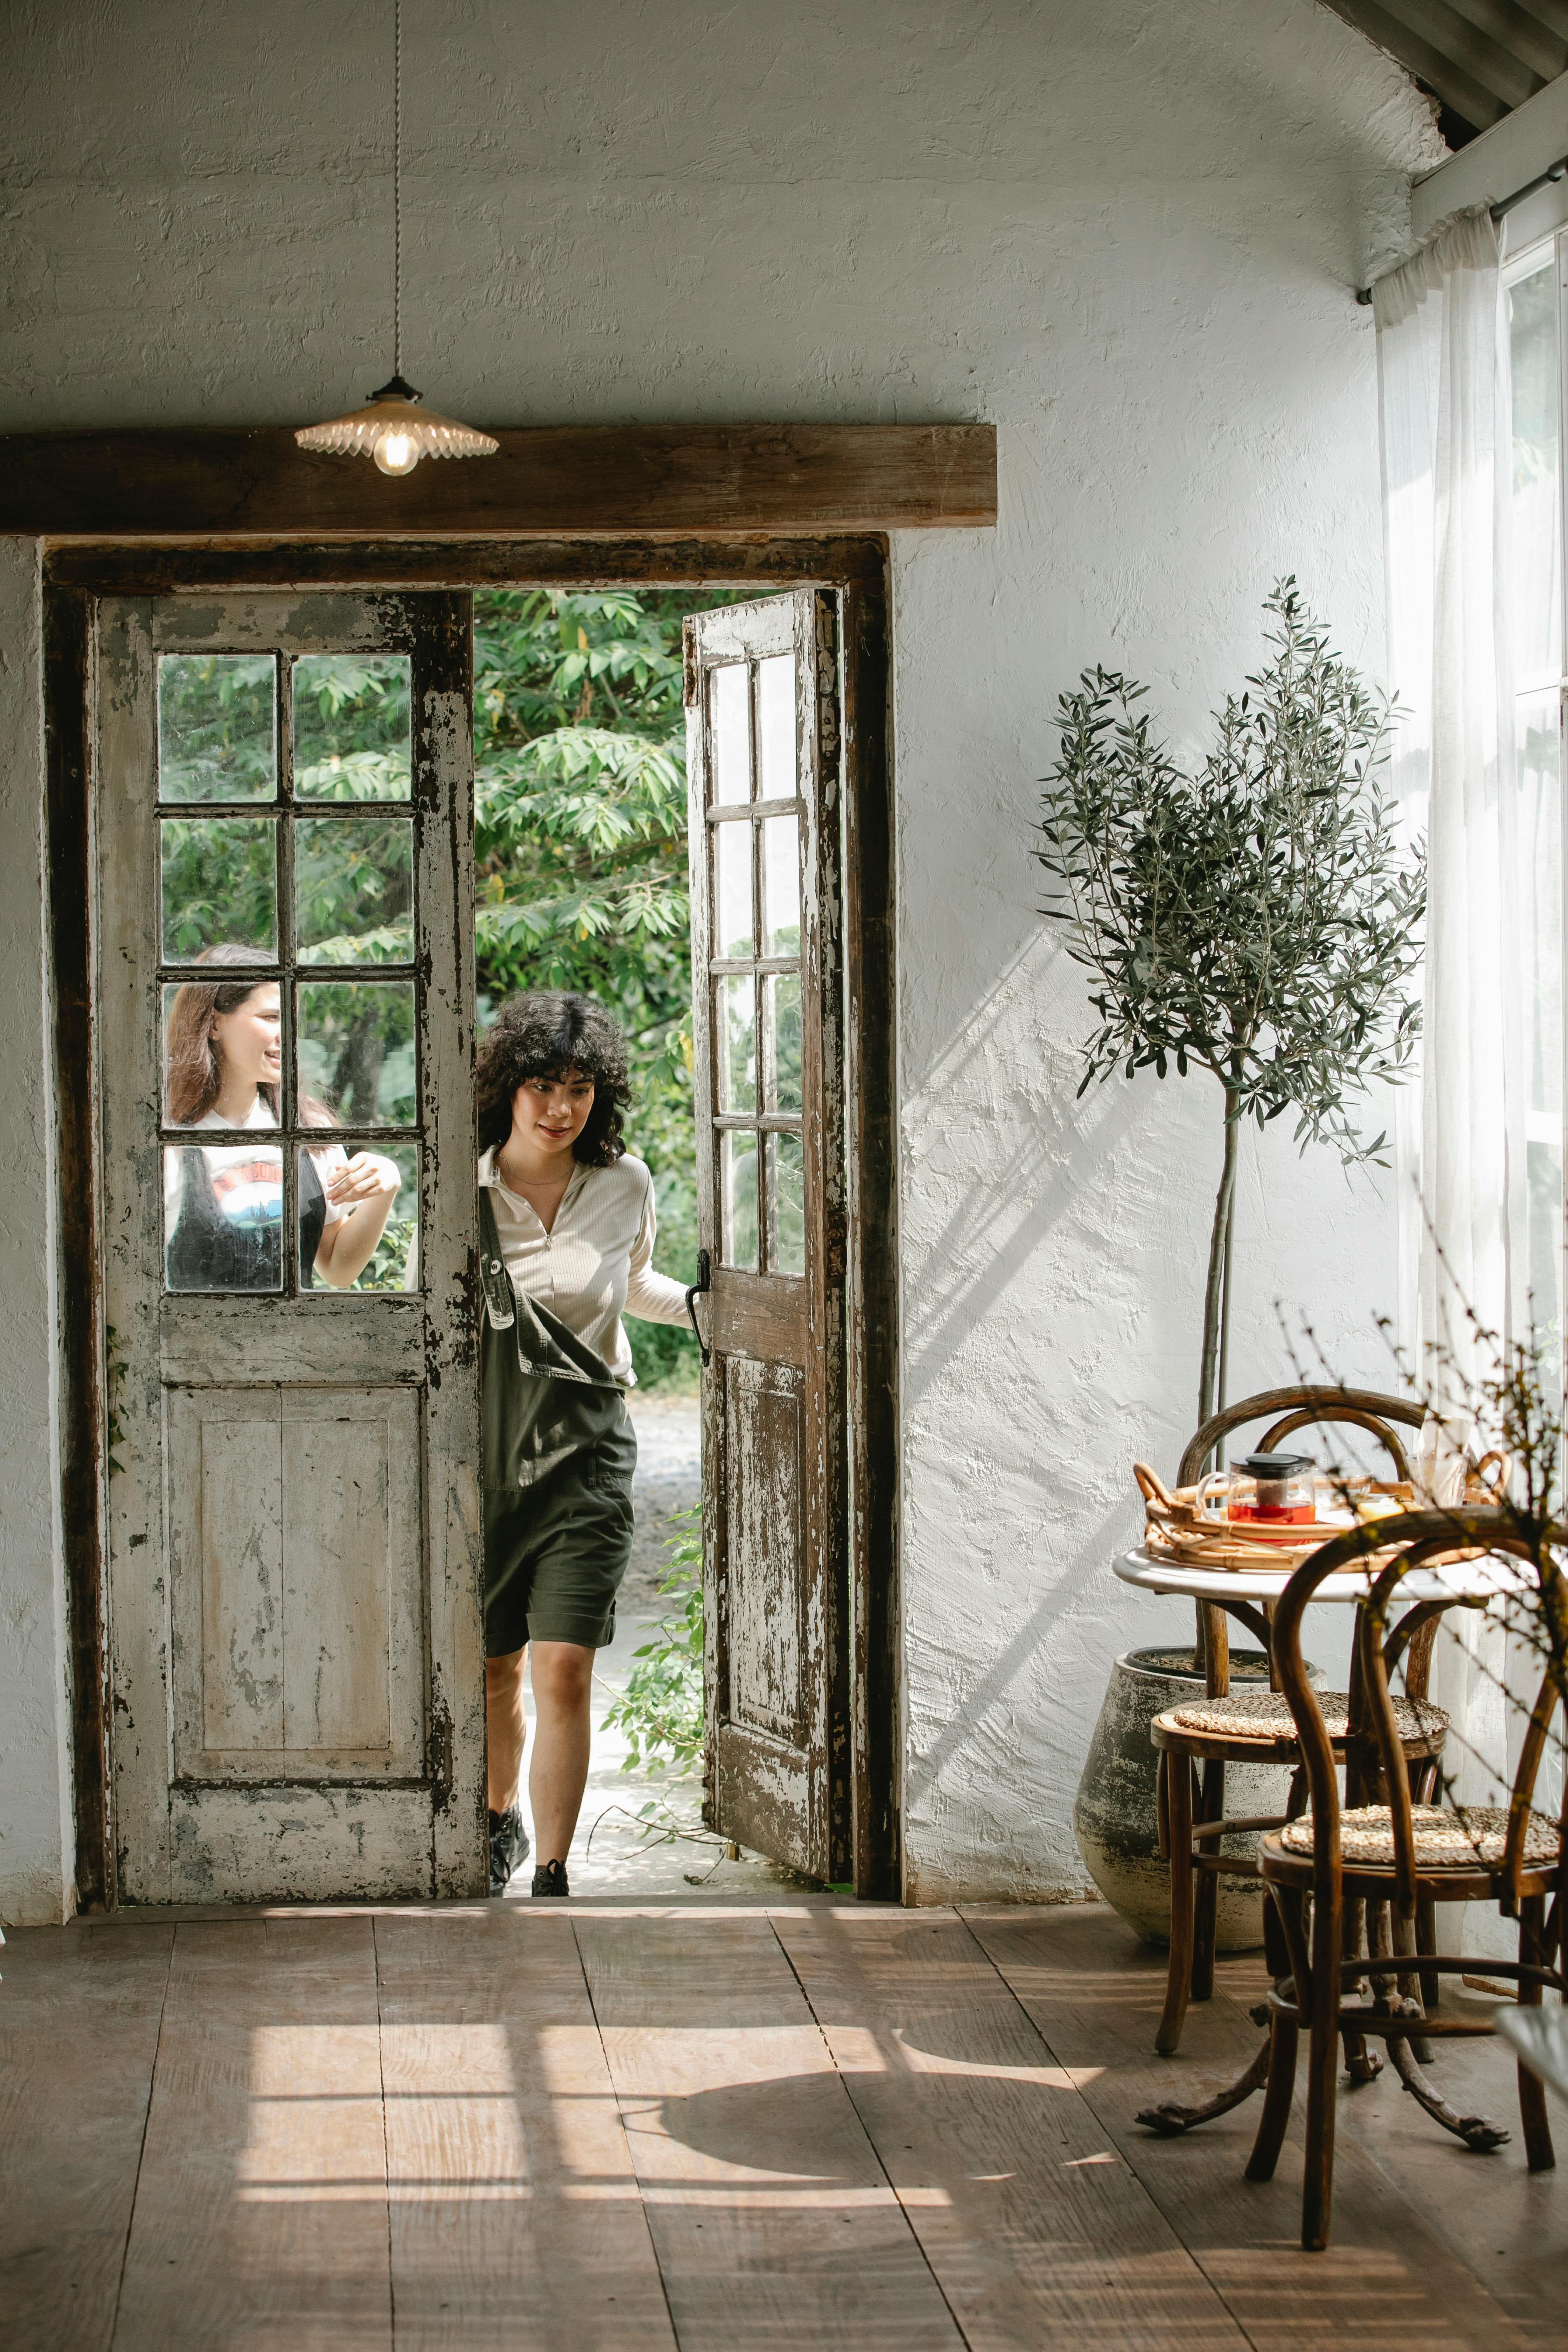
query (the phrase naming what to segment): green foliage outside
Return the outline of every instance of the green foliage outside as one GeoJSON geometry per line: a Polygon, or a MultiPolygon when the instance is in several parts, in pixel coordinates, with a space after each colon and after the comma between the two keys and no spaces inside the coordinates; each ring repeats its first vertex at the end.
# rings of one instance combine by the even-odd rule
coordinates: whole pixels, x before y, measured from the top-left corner
{"type": "Polygon", "coordinates": [[[277,774],[276,666],[273,656],[171,655],[159,657],[158,671],[160,798],[165,802],[271,801],[275,797],[277,774]]]}
{"type": "Polygon", "coordinates": [[[668,1604],[650,1640],[637,1649],[626,1688],[606,1712],[602,1728],[619,1727],[629,1743],[622,1771],[668,1770],[678,1776],[690,1772],[702,1758],[704,1734],[702,1553],[700,1508],[670,1516],[677,1532],[667,1544],[668,1562],[658,1582],[658,1598],[668,1604]]]}
{"type": "MultiPolygon", "coordinates": [[[[657,1265],[679,1280],[697,1278],[681,621],[686,614],[732,597],[618,590],[575,593],[540,590],[485,593],[476,597],[477,942],[480,1015],[522,988],[556,987],[595,996],[616,1015],[629,1037],[635,1104],[626,1124],[628,1144],[654,1171],[659,1223],[657,1265]]],[[[696,1388],[698,1356],[689,1331],[632,1320],[626,1326],[638,1378],[645,1386],[696,1388]]]]}

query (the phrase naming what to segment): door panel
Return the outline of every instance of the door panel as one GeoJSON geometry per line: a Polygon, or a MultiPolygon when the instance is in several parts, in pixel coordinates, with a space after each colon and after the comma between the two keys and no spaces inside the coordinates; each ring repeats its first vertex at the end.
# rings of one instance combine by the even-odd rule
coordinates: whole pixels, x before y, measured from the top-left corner
{"type": "Polygon", "coordinates": [[[111,1767],[119,1899],[135,1902],[477,1895],[485,1882],[476,1350],[468,1306],[473,1187],[469,600],[449,595],[323,594],[122,603],[100,608],[97,780],[100,1071],[111,1419],[109,1510],[111,1767]],[[240,982],[279,986],[283,1055],[264,1125],[191,1138],[202,1095],[177,1081],[192,1050],[179,1007],[213,975],[203,956],[220,945],[240,982]],[[351,1288],[326,1287],[294,1242],[323,1154],[340,1145],[393,1158],[404,1179],[382,1246],[351,1288]]]}
{"type": "Polygon", "coordinates": [[[176,1772],[183,1778],[254,1780],[333,1776],[351,1762],[361,1775],[415,1775],[423,1760],[422,1548],[419,1505],[417,1391],[317,1391],[294,1387],[169,1391],[170,1567],[173,1609],[176,1772]]]}
{"type": "Polygon", "coordinates": [[[812,590],[700,614],[686,624],[700,1221],[714,1270],[707,1309],[712,1361],[704,1381],[704,1511],[710,1819],[725,1833],[818,1878],[847,1873],[846,1526],[844,1100],[840,891],[841,760],[837,597],[812,590]]]}
{"type": "Polygon", "coordinates": [[[798,1570],[803,1557],[804,1376],[792,1366],[764,1363],[733,1353],[725,1359],[726,1488],[725,1521],[730,1532],[729,1712],[732,1722],[805,1748],[809,1738],[811,1709],[805,1682],[805,1581],[798,1570]]]}

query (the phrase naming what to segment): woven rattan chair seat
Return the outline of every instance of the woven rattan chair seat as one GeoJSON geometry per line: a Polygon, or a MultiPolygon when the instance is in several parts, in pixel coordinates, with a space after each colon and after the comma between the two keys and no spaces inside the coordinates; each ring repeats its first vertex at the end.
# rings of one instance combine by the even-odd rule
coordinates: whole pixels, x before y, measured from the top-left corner
{"type": "MultiPolygon", "coordinates": [[[[1295,1727],[1287,1698],[1281,1692],[1259,1691],[1194,1699],[1179,1704],[1164,1719],[1178,1728],[1212,1737],[1294,1738],[1295,1727]]],[[[1424,1741],[1449,1727],[1448,1716],[1433,1705],[1400,1697],[1394,1700],[1395,1718],[1401,1741],[1424,1741]]],[[[1344,1692],[1316,1693],[1330,1738],[1343,1738],[1347,1733],[1349,1699],[1344,1692]]]]}
{"type": "MultiPolygon", "coordinates": [[[[1437,1807],[1414,1806],[1415,1858],[1419,1866],[1496,1866],[1502,1863],[1509,1815],[1501,1807],[1468,1807],[1461,1815],[1437,1807]]],[[[1372,1806],[1346,1810],[1341,1816],[1341,1857],[1347,1863],[1393,1866],[1395,1857],[1391,1816],[1386,1807],[1372,1806]]],[[[1542,1815],[1531,1814],[1526,1834],[1524,1861],[1534,1865],[1557,1862],[1562,1843],[1558,1825],[1542,1815]]],[[[1287,1823],[1278,1834],[1280,1843],[1293,1853],[1310,1855],[1314,1838],[1310,1813],[1287,1823]]]]}

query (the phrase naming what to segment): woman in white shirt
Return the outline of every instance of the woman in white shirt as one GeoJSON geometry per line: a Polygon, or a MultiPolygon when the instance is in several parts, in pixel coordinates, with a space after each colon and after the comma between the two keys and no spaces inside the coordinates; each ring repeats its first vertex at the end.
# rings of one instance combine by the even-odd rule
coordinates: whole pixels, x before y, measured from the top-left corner
{"type": "MultiPolygon", "coordinates": [[[[166,1267],[169,1287],[175,1291],[279,1291],[282,1286],[282,1154],[277,1144],[169,1148],[164,1156],[166,1267]]],[[[279,982],[237,978],[187,982],[177,990],[170,1011],[166,1042],[165,1101],[168,1124],[193,1129],[276,1129],[281,1068],[281,1012],[279,982]]],[[[394,1161],[363,1151],[351,1158],[336,1144],[303,1155],[299,1202],[300,1276],[308,1286],[317,1275],[334,1287],[347,1288],[368,1263],[384,1231],[401,1180],[394,1161]]],[[[211,948],[199,961],[209,966],[255,962],[252,951],[226,944],[211,948]]],[[[336,1124],[325,1108],[300,1096],[301,1118],[309,1126],[329,1128],[336,1124]]]]}
{"type": "Polygon", "coordinates": [[[529,1788],[539,1851],[533,1894],[567,1895],[566,1860],[586,1780],[591,1748],[590,1695],[595,1652],[614,1638],[615,1600],[630,1555],[636,1444],[624,1393],[636,1381],[622,1315],[673,1324],[686,1319],[685,1290],[651,1265],[657,1226],[651,1174],[622,1141],[622,1113],[630,1097],[625,1043],[615,1022],[589,998],[543,992],[516,998],[502,1009],[481,1048],[478,1084],[481,1248],[486,1308],[483,1354],[487,1698],[491,1893],[500,1893],[528,1849],[517,1801],[524,1741],[523,1669],[530,1650],[537,1722],[529,1788]]]}

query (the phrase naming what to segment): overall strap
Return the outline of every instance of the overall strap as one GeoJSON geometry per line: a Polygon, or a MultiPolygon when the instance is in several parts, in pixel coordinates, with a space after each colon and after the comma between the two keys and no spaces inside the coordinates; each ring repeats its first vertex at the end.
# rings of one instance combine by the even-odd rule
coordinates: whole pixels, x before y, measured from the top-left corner
{"type": "Polygon", "coordinates": [[[488,1187],[481,1185],[479,1192],[481,1285],[487,1318],[492,1329],[511,1329],[516,1320],[516,1295],[504,1264],[488,1187]]]}
{"type": "Polygon", "coordinates": [[[525,1373],[613,1391],[618,1397],[621,1387],[603,1358],[549,1309],[514,1289],[504,1263],[488,1187],[479,1187],[480,1266],[487,1322],[493,1332],[517,1328],[516,1351],[521,1367],[525,1373]]]}

